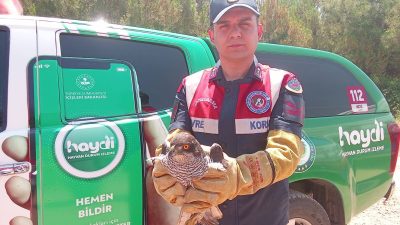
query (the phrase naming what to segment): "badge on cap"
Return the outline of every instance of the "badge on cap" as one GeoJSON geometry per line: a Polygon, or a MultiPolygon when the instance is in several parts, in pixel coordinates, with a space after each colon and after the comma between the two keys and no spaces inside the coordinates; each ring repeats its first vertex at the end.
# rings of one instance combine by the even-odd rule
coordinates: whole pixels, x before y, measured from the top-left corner
{"type": "Polygon", "coordinates": [[[271,105],[271,100],[269,96],[263,91],[253,91],[247,96],[246,100],[246,104],[250,111],[257,114],[262,114],[266,112],[267,112],[271,105]]]}
{"type": "Polygon", "coordinates": [[[285,86],[287,90],[288,90],[292,92],[297,93],[299,94],[303,92],[303,91],[302,87],[300,83],[297,79],[298,78],[291,78],[288,82],[286,86],[285,86]]]}

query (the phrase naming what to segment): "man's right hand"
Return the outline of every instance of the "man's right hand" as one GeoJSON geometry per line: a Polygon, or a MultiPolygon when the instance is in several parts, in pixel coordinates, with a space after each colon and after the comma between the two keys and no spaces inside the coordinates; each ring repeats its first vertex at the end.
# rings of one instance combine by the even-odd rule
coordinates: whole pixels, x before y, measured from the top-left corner
{"type": "MultiPolygon", "coordinates": [[[[30,198],[31,194],[31,186],[29,181],[21,177],[17,176],[12,176],[5,184],[5,188],[7,193],[12,201],[18,205],[27,209],[29,209],[30,198]]],[[[11,158],[17,161],[27,161],[28,155],[28,141],[26,137],[20,136],[11,136],[4,140],[2,147],[4,153],[11,158]]],[[[29,218],[21,216],[17,216],[10,221],[10,225],[32,225],[33,223],[29,218]]]]}

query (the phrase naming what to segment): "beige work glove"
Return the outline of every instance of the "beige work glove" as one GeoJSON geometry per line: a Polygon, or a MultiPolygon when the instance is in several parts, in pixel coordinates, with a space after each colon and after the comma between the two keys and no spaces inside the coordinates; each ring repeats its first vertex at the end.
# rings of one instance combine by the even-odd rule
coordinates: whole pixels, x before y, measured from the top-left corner
{"type": "MultiPolygon", "coordinates": [[[[174,205],[179,206],[183,205],[184,196],[187,188],[177,181],[177,179],[170,175],[159,159],[156,159],[152,162],[153,166],[152,177],[155,189],[159,195],[163,197],[166,201],[174,205]]],[[[166,140],[170,141],[172,137],[176,134],[180,132],[187,132],[181,129],[177,129],[172,132],[168,134],[166,140]]],[[[158,156],[161,154],[162,148],[160,144],[155,151],[155,155],[158,156]]]]}
{"type": "Polygon", "coordinates": [[[190,187],[186,192],[182,209],[186,212],[193,213],[202,212],[211,206],[216,206],[239,195],[245,195],[252,194],[265,187],[288,177],[295,171],[301,155],[303,155],[304,147],[299,137],[291,133],[280,130],[273,130],[269,132],[266,150],[259,151],[252,154],[245,154],[235,158],[225,156],[227,166],[226,171],[210,167],[206,174],[201,179],[193,181],[194,188],[190,187]]]}

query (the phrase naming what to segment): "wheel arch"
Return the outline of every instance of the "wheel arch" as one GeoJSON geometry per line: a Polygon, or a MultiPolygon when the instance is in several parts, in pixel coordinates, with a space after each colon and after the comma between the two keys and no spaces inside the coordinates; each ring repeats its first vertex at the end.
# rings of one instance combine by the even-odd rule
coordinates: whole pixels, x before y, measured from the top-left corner
{"type": "Polygon", "coordinates": [[[316,179],[308,179],[306,180],[302,180],[290,183],[289,188],[296,191],[303,193],[311,197],[319,203],[325,210],[328,215],[332,225],[345,225],[345,220],[344,203],[342,197],[339,190],[332,184],[324,180],[316,179]]]}

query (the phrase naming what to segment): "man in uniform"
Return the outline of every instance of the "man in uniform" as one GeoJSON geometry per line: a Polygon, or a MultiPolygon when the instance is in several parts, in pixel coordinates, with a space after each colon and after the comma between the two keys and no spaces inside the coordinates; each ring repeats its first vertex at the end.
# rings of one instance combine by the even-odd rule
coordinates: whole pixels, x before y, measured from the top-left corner
{"type": "Polygon", "coordinates": [[[220,59],[214,67],[193,74],[185,78],[177,91],[169,133],[169,137],[178,132],[186,131],[194,134],[201,144],[209,146],[218,142],[224,149],[228,166],[226,172],[210,168],[204,177],[193,182],[193,186],[186,189],[168,174],[166,170],[159,161],[155,162],[153,173],[154,184],[158,193],[170,203],[183,207],[184,211],[192,213],[201,212],[212,206],[219,205],[223,214],[220,225],[283,225],[288,223],[288,178],[295,170],[303,151],[301,140],[301,132],[304,116],[304,105],[301,86],[294,74],[258,63],[255,54],[257,43],[261,39],[263,31],[262,25],[258,23],[259,11],[255,0],[212,0],[210,6],[210,21],[209,36],[218,51],[220,59]]]}

